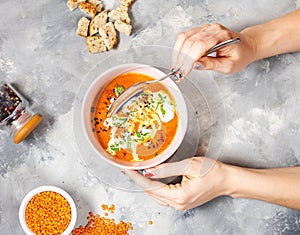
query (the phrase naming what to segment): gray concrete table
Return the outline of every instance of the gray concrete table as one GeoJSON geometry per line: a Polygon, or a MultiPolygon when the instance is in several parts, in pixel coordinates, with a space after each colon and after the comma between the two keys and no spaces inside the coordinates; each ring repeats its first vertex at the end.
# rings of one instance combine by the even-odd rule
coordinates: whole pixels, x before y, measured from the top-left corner
{"type": "MultiPolygon", "coordinates": [[[[117,209],[115,215],[117,219],[125,219],[132,222],[134,227],[132,234],[300,234],[300,213],[294,210],[254,200],[220,197],[200,207],[186,211],[177,211],[173,209],[159,206],[143,192],[130,192],[106,185],[89,169],[85,166],[75,141],[73,129],[74,100],[86,75],[97,63],[122,50],[143,45],[163,45],[172,47],[177,34],[183,29],[207,23],[218,22],[237,31],[247,26],[264,22],[300,7],[300,0],[274,1],[269,0],[225,1],[210,0],[206,1],[172,1],[136,0],[130,11],[133,19],[133,33],[130,37],[122,36],[119,45],[111,52],[93,55],[88,53],[84,39],[77,36],[75,31],[78,19],[83,15],[80,11],[70,12],[66,6],[66,2],[57,0],[35,1],[2,1],[0,3],[0,79],[5,79],[14,84],[28,99],[33,105],[34,109],[40,111],[44,116],[44,121],[27,140],[18,145],[14,145],[6,133],[0,132],[0,235],[23,234],[18,221],[18,208],[24,195],[35,187],[42,185],[56,185],[68,191],[75,200],[78,210],[77,225],[85,224],[87,213],[100,211],[101,203],[114,203],[117,209]],[[153,225],[147,225],[148,220],[153,220],[153,225]]],[[[233,75],[213,74],[221,95],[226,113],[226,123],[223,150],[219,159],[225,162],[250,167],[280,167],[298,165],[300,158],[300,120],[300,92],[300,53],[292,53],[266,59],[253,63],[243,71],[233,75]]],[[[118,1],[104,1],[106,8],[111,9],[117,5],[118,1]]]]}

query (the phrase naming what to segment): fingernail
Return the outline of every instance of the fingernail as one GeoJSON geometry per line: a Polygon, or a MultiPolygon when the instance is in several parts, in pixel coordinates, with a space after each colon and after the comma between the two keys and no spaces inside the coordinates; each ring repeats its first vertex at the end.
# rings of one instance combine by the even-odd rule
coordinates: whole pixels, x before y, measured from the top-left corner
{"type": "Polygon", "coordinates": [[[179,69],[178,72],[177,72],[173,75],[172,76],[172,77],[175,82],[179,82],[182,78],[183,80],[184,74],[184,70],[181,68],[172,68],[171,71],[173,72],[175,70],[179,69]]]}
{"type": "Polygon", "coordinates": [[[155,175],[151,173],[147,173],[143,175],[148,178],[149,178],[154,176],[155,175]]]}
{"type": "Polygon", "coordinates": [[[197,70],[202,69],[204,68],[203,64],[197,61],[197,62],[194,63],[194,67],[193,68],[197,70]]]}
{"type": "Polygon", "coordinates": [[[145,169],[143,172],[143,175],[148,178],[155,176],[154,175],[153,173],[149,172],[148,173],[145,169]]]}

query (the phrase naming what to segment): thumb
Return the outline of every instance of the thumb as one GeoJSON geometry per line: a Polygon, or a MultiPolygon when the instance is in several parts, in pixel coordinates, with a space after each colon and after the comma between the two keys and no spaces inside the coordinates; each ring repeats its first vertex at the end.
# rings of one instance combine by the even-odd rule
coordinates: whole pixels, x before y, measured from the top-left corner
{"type": "Polygon", "coordinates": [[[218,71],[224,73],[232,73],[233,63],[228,57],[217,57],[205,56],[207,57],[203,57],[194,63],[194,67],[193,68],[197,70],[213,70],[218,71]]]}
{"type": "Polygon", "coordinates": [[[188,170],[190,165],[192,161],[191,158],[190,159],[186,159],[178,162],[168,163],[164,163],[152,168],[146,169],[143,171],[143,175],[150,178],[164,178],[174,176],[186,175],[189,173],[188,170]]]}

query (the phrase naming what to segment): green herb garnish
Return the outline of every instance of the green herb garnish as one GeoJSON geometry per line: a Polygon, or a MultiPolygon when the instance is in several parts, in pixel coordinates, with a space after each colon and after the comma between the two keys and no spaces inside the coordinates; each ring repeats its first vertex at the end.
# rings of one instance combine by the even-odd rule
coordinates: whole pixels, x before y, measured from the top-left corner
{"type": "Polygon", "coordinates": [[[117,152],[121,149],[118,147],[118,144],[114,144],[116,145],[111,145],[110,148],[112,151],[117,152]]]}
{"type": "Polygon", "coordinates": [[[121,85],[120,87],[117,83],[116,86],[114,90],[116,96],[118,97],[125,89],[125,87],[121,85]]]}
{"type": "Polygon", "coordinates": [[[142,136],[140,132],[138,131],[134,132],[136,133],[137,138],[134,139],[135,142],[142,141],[146,140],[144,138],[145,135],[142,136]]]}
{"type": "Polygon", "coordinates": [[[112,125],[115,126],[124,125],[128,119],[129,118],[124,117],[120,117],[116,115],[112,117],[112,125]]]}
{"type": "Polygon", "coordinates": [[[160,107],[160,110],[163,116],[166,114],[166,110],[164,108],[162,104],[160,107]]]}
{"type": "Polygon", "coordinates": [[[138,131],[136,131],[136,134],[138,138],[141,138],[141,133],[138,131]]]}

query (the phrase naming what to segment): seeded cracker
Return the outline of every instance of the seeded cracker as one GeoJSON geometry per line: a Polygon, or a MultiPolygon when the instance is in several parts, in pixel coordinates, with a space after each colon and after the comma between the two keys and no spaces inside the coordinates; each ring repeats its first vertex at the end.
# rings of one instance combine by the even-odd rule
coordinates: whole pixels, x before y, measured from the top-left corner
{"type": "Polygon", "coordinates": [[[125,6],[127,6],[127,7],[131,5],[135,0],[120,0],[120,3],[125,6]]]}
{"type": "Polygon", "coordinates": [[[99,33],[102,38],[103,36],[104,42],[108,50],[111,50],[116,43],[117,41],[116,32],[114,26],[112,22],[109,22],[104,26],[100,28],[99,29],[99,33]]]}
{"type": "Polygon", "coordinates": [[[92,18],[93,17],[97,14],[97,7],[91,4],[86,2],[82,2],[81,4],[80,2],[79,8],[83,13],[92,18]]]}
{"type": "Polygon", "coordinates": [[[103,10],[102,12],[103,5],[101,0],[68,0],[67,3],[68,8],[72,11],[78,7],[86,16],[81,18],[78,22],[76,33],[80,36],[85,37],[89,52],[91,53],[104,52],[102,51],[112,50],[114,46],[117,42],[117,37],[116,30],[128,36],[131,34],[132,26],[130,25],[131,21],[128,14],[128,7],[132,5],[135,0],[119,0],[120,4],[119,6],[111,11],[103,10]]]}
{"type": "Polygon", "coordinates": [[[95,6],[96,6],[98,12],[101,12],[103,6],[100,0],[87,0],[87,2],[95,6]]]}
{"type": "Polygon", "coordinates": [[[78,7],[81,2],[85,2],[85,0],[68,0],[67,3],[68,8],[72,11],[76,9],[78,7]]]}
{"type": "Polygon", "coordinates": [[[132,26],[121,21],[115,21],[114,25],[116,30],[120,31],[119,32],[124,34],[128,36],[131,34],[132,26]]]}
{"type": "Polygon", "coordinates": [[[83,37],[87,37],[88,36],[88,32],[90,20],[85,17],[82,17],[79,21],[78,23],[77,32],[78,35],[83,37]]]}
{"type": "Polygon", "coordinates": [[[100,27],[104,26],[107,23],[108,15],[106,10],[103,11],[99,13],[92,19],[90,24],[89,31],[90,36],[94,35],[94,34],[98,33],[100,27]]]}
{"type": "Polygon", "coordinates": [[[128,13],[128,7],[121,5],[116,8],[116,9],[111,11],[108,15],[108,16],[116,21],[120,21],[124,22],[128,24],[130,24],[131,21],[130,20],[128,13]]]}
{"type": "Polygon", "coordinates": [[[102,52],[106,51],[106,47],[103,38],[99,36],[88,36],[90,37],[86,37],[86,42],[88,49],[90,53],[95,53],[102,52]]]}

